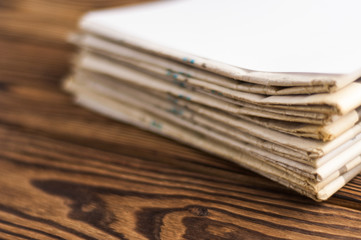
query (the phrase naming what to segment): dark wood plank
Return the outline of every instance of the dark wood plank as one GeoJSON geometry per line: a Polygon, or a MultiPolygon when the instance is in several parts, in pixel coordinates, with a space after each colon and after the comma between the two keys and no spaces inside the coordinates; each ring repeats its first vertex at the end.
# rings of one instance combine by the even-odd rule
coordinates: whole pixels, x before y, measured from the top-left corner
{"type": "Polygon", "coordinates": [[[0,61],[1,80],[3,81],[18,82],[16,81],[28,82],[26,77],[32,77],[33,81],[38,81],[45,82],[50,80],[59,83],[61,79],[70,69],[70,63],[73,53],[71,48],[58,48],[46,46],[42,46],[41,44],[25,43],[21,43],[7,39],[2,41],[0,38],[0,52],[1,56],[0,61]],[[23,76],[23,81],[19,78],[13,81],[12,80],[12,76],[23,76]]]}
{"type": "Polygon", "coordinates": [[[204,173],[194,173],[182,170],[170,164],[126,156],[102,151],[11,129],[3,126],[0,130],[0,140],[4,143],[0,155],[0,181],[2,196],[0,200],[0,231],[32,237],[36,235],[40,238],[74,239],[78,238],[97,239],[235,239],[275,238],[338,239],[356,239],[360,237],[361,229],[361,212],[326,203],[320,204],[287,192],[279,193],[272,191],[280,187],[276,184],[271,188],[263,178],[242,175],[243,181],[214,176],[204,173]]]}

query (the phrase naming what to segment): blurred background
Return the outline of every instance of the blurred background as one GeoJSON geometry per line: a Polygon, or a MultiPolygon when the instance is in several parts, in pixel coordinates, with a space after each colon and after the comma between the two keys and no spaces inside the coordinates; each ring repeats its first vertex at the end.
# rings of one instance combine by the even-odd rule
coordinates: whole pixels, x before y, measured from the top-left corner
{"type": "Polygon", "coordinates": [[[76,29],[76,25],[79,17],[87,11],[102,8],[134,4],[141,2],[146,2],[146,0],[84,0],[80,1],[62,0],[5,0],[0,2],[0,55],[1,53],[0,66],[1,74],[3,78],[11,72],[12,74],[31,77],[33,78],[37,76],[45,78],[49,81],[58,81],[68,70],[69,60],[74,48],[65,42],[68,33],[76,29]]]}

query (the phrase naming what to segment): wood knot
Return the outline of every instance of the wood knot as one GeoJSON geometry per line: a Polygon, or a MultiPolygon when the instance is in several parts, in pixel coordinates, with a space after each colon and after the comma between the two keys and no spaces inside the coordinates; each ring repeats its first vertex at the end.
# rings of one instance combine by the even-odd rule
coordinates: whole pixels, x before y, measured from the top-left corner
{"type": "Polygon", "coordinates": [[[8,87],[6,83],[1,83],[0,81],[0,91],[7,91],[8,89],[8,87]]]}
{"type": "Polygon", "coordinates": [[[81,210],[84,212],[91,212],[97,209],[97,205],[94,203],[88,203],[90,204],[85,204],[81,206],[81,210]]]}
{"type": "Polygon", "coordinates": [[[193,207],[189,209],[189,212],[197,216],[208,216],[209,214],[208,209],[204,207],[193,207]]]}

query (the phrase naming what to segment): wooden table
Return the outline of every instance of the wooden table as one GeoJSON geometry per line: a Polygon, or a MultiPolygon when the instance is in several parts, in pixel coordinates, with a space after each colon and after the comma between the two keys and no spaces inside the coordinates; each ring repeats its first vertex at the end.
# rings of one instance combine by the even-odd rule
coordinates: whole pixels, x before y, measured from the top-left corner
{"type": "Polygon", "coordinates": [[[74,29],[78,18],[82,13],[91,9],[127,4],[134,1],[120,0],[94,0],[82,1],[60,0],[1,0],[0,6],[0,239],[220,239],[361,239],[361,176],[357,177],[327,202],[317,203],[288,190],[281,186],[224,160],[158,136],[98,115],[73,104],[72,98],[61,90],[60,81],[69,70],[69,62],[75,49],[65,43],[65,37],[70,30],[74,29]]]}

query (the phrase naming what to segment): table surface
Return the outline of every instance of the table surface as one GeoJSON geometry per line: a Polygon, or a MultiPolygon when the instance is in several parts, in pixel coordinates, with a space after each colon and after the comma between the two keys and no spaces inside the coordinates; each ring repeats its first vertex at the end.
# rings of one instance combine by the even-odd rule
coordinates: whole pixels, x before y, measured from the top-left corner
{"type": "Polygon", "coordinates": [[[156,135],[101,116],[73,104],[71,96],[61,91],[61,80],[69,70],[69,63],[76,48],[65,43],[66,35],[75,28],[78,17],[87,10],[135,3],[129,0],[93,0],[81,1],[59,0],[12,0],[0,2],[0,239],[205,239],[361,239],[361,176],[356,177],[328,201],[317,203],[223,159],[215,157],[156,135]]]}

